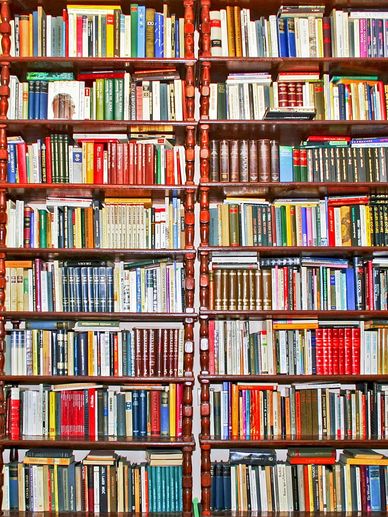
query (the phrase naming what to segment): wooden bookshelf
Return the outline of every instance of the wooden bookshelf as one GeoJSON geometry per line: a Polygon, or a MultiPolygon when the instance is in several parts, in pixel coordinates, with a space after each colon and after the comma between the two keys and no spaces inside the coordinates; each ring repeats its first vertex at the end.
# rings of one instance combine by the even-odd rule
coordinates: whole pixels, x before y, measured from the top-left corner
{"type": "MultiPolygon", "coordinates": [[[[323,323],[334,320],[339,322],[369,320],[387,321],[387,311],[209,311],[209,268],[213,257],[221,254],[238,259],[243,252],[257,253],[258,257],[291,257],[316,256],[341,258],[387,256],[388,248],[372,246],[309,247],[257,246],[209,246],[210,230],[209,203],[222,203],[227,196],[264,199],[271,202],[275,199],[294,198],[324,198],[328,196],[383,194],[388,193],[388,183],[280,182],[211,182],[210,177],[210,140],[235,139],[269,139],[279,141],[280,145],[297,145],[311,135],[365,137],[375,137],[388,135],[387,121],[309,120],[209,120],[210,83],[223,82],[230,73],[267,72],[275,80],[279,72],[316,72],[334,75],[356,75],[375,74],[385,80],[387,58],[353,58],[331,57],[308,58],[248,57],[215,57],[211,55],[210,12],[232,6],[250,9],[252,21],[275,14],[282,5],[319,5],[315,2],[271,0],[266,2],[243,0],[200,0],[201,33],[199,61],[200,77],[200,116],[198,134],[200,149],[200,179],[198,196],[200,204],[200,244],[198,248],[198,258],[200,266],[200,305],[199,314],[200,336],[200,373],[198,377],[201,387],[201,434],[199,439],[201,450],[202,515],[249,516],[252,512],[218,512],[211,509],[211,453],[212,449],[245,448],[263,448],[286,449],[290,447],[329,447],[339,449],[347,447],[372,448],[388,448],[388,440],[331,440],[314,437],[301,439],[289,438],[246,440],[238,438],[228,440],[211,437],[210,384],[235,383],[276,383],[280,384],[326,382],[348,383],[387,382],[387,375],[254,375],[210,374],[210,348],[209,322],[216,320],[265,320],[280,321],[313,319],[323,323]]],[[[318,4],[325,6],[325,17],[334,8],[386,9],[386,4],[380,0],[364,2],[356,0],[327,0],[318,4]]]]}
{"type": "MultiPolygon", "coordinates": [[[[185,58],[90,58],[10,57],[10,21],[14,13],[30,13],[41,3],[34,1],[5,0],[0,7],[2,46],[0,92],[0,379],[0,485],[3,484],[3,451],[39,447],[80,449],[139,450],[152,448],[171,449],[179,448],[183,454],[183,516],[190,517],[192,510],[192,454],[195,444],[192,432],[192,402],[194,350],[194,270],[195,253],[194,246],[194,209],[197,188],[194,184],[194,149],[196,138],[197,123],[194,117],[195,78],[194,31],[194,0],[173,0],[168,2],[169,8],[184,20],[184,32],[185,58]],[[184,371],[181,377],[151,377],[41,376],[5,375],[4,368],[6,321],[12,321],[14,328],[26,320],[104,321],[182,322],[184,329],[184,371]],[[104,313],[14,312],[5,310],[5,259],[37,258],[108,259],[112,260],[169,257],[183,259],[185,272],[185,313],[104,313]],[[118,384],[135,385],[169,383],[183,384],[182,418],[183,436],[179,438],[158,436],[139,438],[95,439],[97,440],[36,437],[27,437],[11,441],[6,435],[6,407],[4,397],[4,385],[40,383],[55,384],[69,382],[97,382],[105,385],[118,384]],[[184,204],[185,249],[7,249],[5,244],[7,227],[6,206],[7,199],[42,200],[48,196],[61,197],[85,197],[103,200],[107,196],[161,199],[172,193],[180,197],[184,204]],[[75,132],[112,133],[127,133],[129,138],[135,133],[168,134],[175,137],[177,144],[185,146],[186,170],[186,185],[9,184],[7,180],[7,136],[20,135],[33,141],[46,136],[51,132],[59,132],[71,135],[75,132]],[[186,118],[183,122],[130,120],[114,121],[79,120],[7,120],[10,73],[23,77],[29,71],[50,71],[123,70],[131,73],[137,70],[169,68],[175,67],[185,84],[185,95],[184,99],[186,118]]],[[[43,5],[46,12],[53,15],[62,15],[63,1],[56,0],[43,5]]],[[[145,0],[140,4],[160,9],[164,1],[158,0],[145,0]]],[[[123,11],[128,12],[128,4],[122,3],[123,11]]],[[[2,503],[2,490],[0,490],[0,508],[2,503]]],[[[83,0],[81,4],[91,4],[83,0]]]]}

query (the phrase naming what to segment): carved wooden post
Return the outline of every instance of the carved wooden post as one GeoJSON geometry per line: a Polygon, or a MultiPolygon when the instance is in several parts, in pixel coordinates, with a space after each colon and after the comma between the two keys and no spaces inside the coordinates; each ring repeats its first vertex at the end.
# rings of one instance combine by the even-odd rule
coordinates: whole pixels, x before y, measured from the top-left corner
{"type": "Polygon", "coordinates": [[[200,57],[210,57],[211,55],[210,25],[210,0],[201,0],[200,7],[200,29],[201,33],[200,42],[200,57]]]}
{"type": "Polygon", "coordinates": [[[194,22],[195,18],[194,5],[194,0],[184,0],[184,27],[185,35],[184,39],[185,45],[185,59],[194,59],[194,22]]]}
{"type": "Polygon", "coordinates": [[[192,451],[192,447],[183,447],[183,478],[182,482],[183,488],[183,517],[190,517],[192,512],[192,451]]]}

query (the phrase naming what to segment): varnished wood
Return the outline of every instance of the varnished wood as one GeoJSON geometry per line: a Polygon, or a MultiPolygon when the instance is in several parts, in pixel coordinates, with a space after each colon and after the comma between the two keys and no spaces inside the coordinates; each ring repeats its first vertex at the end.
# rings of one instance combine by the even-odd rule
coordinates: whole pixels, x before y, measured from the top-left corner
{"type": "MultiPolygon", "coordinates": [[[[197,316],[195,313],[175,312],[40,312],[18,311],[3,311],[0,316],[9,320],[29,320],[33,319],[46,320],[61,320],[76,321],[78,320],[93,321],[107,320],[114,321],[183,321],[188,318],[191,319],[197,316]]],[[[0,264],[1,267],[1,259],[0,264]]]]}
{"type": "Polygon", "coordinates": [[[0,447],[7,448],[17,447],[25,449],[35,447],[45,447],[83,449],[136,449],[159,448],[171,448],[194,447],[195,443],[192,437],[184,437],[180,438],[172,437],[155,436],[142,438],[124,437],[114,438],[110,437],[104,438],[99,437],[94,440],[79,438],[74,438],[58,437],[54,438],[34,436],[35,437],[27,437],[16,440],[11,440],[6,438],[0,439],[0,447]]]}
{"type": "Polygon", "coordinates": [[[342,320],[353,319],[357,320],[378,319],[387,319],[387,311],[372,310],[362,310],[358,311],[348,310],[301,310],[285,311],[279,310],[257,311],[218,311],[214,310],[200,309],[200,316],[218,319],[254,319],[259,320],[268,319],[306,319],[304,318],[321,320],[334,319],[342,320]]]}
{"type": "Polygon", "coordinates": [[[31,382],[38,384],[44,383],[53,385],[58,384],[75,382],[80,383],[93,382],[106,385],[113,384],[138,385],[141,384],[160,384],[169,383],[180,384],[184,383],[188,385],[194,382],[194,378],[191,371],[191,375],[185,372],[185,375],[181,377],[177,376],[149,377],[113,376],[86,376],[64,375],[3,375],[2,378],[6,384],[31,384],[31,382]]]}
{"type": "Polygon", "coordinates": [[[321,256],[350,257],[359,256],[368,257],[386,255],[388,252],[388,246],[304,246],[240,246],[200,246],[198,249],[199,254],[205,253],[211,255],[215,252],[220,252],[231,255],[235,255],[237,259],[240,252],[256,252],[260,256],[308,256],[312,255],[321,256]]]}

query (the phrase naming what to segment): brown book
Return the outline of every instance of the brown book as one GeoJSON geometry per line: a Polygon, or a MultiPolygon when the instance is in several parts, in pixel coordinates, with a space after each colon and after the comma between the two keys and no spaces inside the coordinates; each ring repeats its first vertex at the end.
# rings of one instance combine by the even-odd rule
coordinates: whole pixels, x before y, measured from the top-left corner
{"type": "Polygon", "coordinates": [[[225,269],[222,269],[222,278],[221,293],[222,291],[221,300],[221,310],[228,310],[229,300],[229,291],[230,293],[229,284],[229,270],[225,269]]]}
{"type": "Polygon", "coordinates": [[[229,284],[230,288],[229,297],[229,305],[228,310],[233,310],[231,311],[237,310],[237,297],[238,293],[237,282],[237,271],[235,270],[230,270],[229,273],[229,284]]]}
{"type": "Polygon", "coordinates": [[[274,140],[270,140],[271,156],[271,181],[276,182],[280,180],[280,175],[279,154],[279,145],[278,141],[274,140]]]}
{"type": "Polygon", "coordinates": [[[255,277],[256,270],[252,269],[248,269],[248,281],[249,303],[249,310],[255,310],[256,308],[256,275],[255,277]]]}
{"type": "Polygon", "coordinates": [[[239,182],[240,177],[239,154],[239,140],[229,140],[229,154],[230,176],[230,182],[239,182]]]}
{"type": "Polygon", "coordinates": [[[243,287],[242,270],[239,269],[236,271],[237,275],[237,310],[242,310],[243,306],[243,287]]]}
{"type": "Polygon", "coordinates": [[[323,29],[323,43],[324,57],[330,57],[332,56],[331,47],[331,22],[330,17],[323,17],[323,21],[322,25],[323,29]]]}
{"type": "Polygon", "coordinates": [[[220,143],[219,155],[220,157],[220,168],[219,172],[220,176],[220,182],[230,182],[230,171],[229,148],[229,144],[228,140],[221,140],[220,143]]]}
{"type": "Polygon", "coordinates": [[[252,182],[257,182],[258,180],[258,163],[257,148],[257,144],[256,140],[249,140],[248,142],[249,160],[249,181],[252,182]]]}
{"type": "Polygon", "coordinates": [[[258,142],[258,174],[260,182],[270,182],[271,178],[271,158],[270,139],[259,139],[258,142]]]}
{"type": "Polygon", "coordinates": [[[236,55],[235,36],[234,17],[233,6],[226,6],[227,27],[228,45],[229,56],[231,57],[235,57],[236,55]]]}
{"type": "Polygon", "coordinates": [[[262,310],[271,310],[272,308],[272,290],[271,273],[271,269],[262,269],[261,274],[262,272],[262,295],[263,305],[262,310]]]}
{"type": "Polygon", "coordinates": [[[249,301],[250,295],[249,288],[248,275],[248,271],[249,270],[246,269],[242,270],[242,310],[249,310],[249,301]]]}
{"type": "Polygon", "coordinates": [[[235,41],[235,53],[236,57],[243,57],[242,48],[242,44],[241,23],[241,10],[240,6],[234,6],[234,19],[235,41]]]}
{"type": "Polygon", "coordinates": [[[156,358],[155,351],[155,346],[157,342],[156,340],[157,338],[157,333],[158,329],[148,329],[150,330],[149,335],[149,351],[148,358],[149,364],[148,369],[150,377],[151,376],[155,376],[155,368],[156,364],[155,359],[156,358]]]}
{"type": "Polygon", "coordinates": [[[258,270],[254,270],[255,276],[255,291],[256,305],[255,309],[258,310],[263,310],[263,299],[262,278],[261,270],[257,269],[258,270]]]}
{"type": "Polygon", "coordinates": [[[293,104],[293,106],[298,106],[303,107],[303,87],[304,83],[302,82],[296,82],[298,83],[293,83],[295,84],[296,104],[293,104]]]}
{"type": "Polygon", "coordinates": [[[240,181],[243,182],[248,182],[249,180],[249,159],[248,140],[240,140],[239,144],[239,151],[240,173],[240,181]]]}
{"type": "Polygon", "coordinates": [[[313,84],[314,90],[314,104],[316,111],[315,120],[324,120],[325,118],[325,105],[324,88],[322,83],[318,82],[313,84]]]}
{"type": "Polygon", "coordinates": [[[213,182],[217,182],[220,180],[219,173],[219,141],[215,140],[210,140],[210,181],[213,182]]]}
{"type": "Polygon", "coordinates": [[[213,274],[214,276],[214,310],[222,310],[222,301],[223,303],[222,296],[222,270],[220,269],[216,269],[213,274]]]}
{"type": "Polygon", "coordinates": [[[229,210],[229,246],[240,246],[240,235],[239,212],[239,204],[232,204],[228,205],[229,210]]]}
{"type": "Polygon", "coordinates": [[[314,437],[318,437],[318,390],[313,389],[315,390],[311,390],[311,401],[310,405],[311,409],[311,435],[314,437]]]}
{"type": "Polygon", "coordinates": [[[209,310],[215,310],[215,299],[214,301],[215,293],[215,288],[214,273],[213,271],[209,271],[209,295],[208,306],[209,310]]]}
{"type": "Polygon", "coordinates": [[[292,82],[288,82],[286,83],[287,93],[287,105],[285,106],[293,107],[298,106],[297,90],[296,85],[298,83],[292,82]]]}
{"type": "Polygon", "coordinates": [[[142,358],[142,375],[147,376],[149,375],[148,368],[148,359],[149,345],[150,329],[144,329],[143,334],[142,358]]]}

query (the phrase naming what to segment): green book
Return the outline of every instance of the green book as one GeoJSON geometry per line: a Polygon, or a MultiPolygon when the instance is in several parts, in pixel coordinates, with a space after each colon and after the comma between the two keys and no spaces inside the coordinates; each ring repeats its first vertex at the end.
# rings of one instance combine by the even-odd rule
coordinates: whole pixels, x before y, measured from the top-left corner
{"type": "Polygon", "coordinates": [[[57,134],[58,142],[58,171],[57,169],[58,174],[57,179],[58,183],[63,183],[64,181],[64,170],[65,166],[64,147],[64,135],[60,134],[58,136],[57,134]]]}
{"type": "Polygon", "coordinates": [[[114,79],[114,120],[124,120],[124,79],[114,79]]]}
{"type": "Polygon", "coordinates": [[[47,224],[48,214],[47,210],[43,209],[39,209],[39,247],[42,248],[47,248],[47,224]]]}
{"type": "Polygon", "coordinates": [[[74,80],[74,74],[71,72],[27,72],[26,77],[26,81],[61,81],[74,80]]]}
{"type": "Polygon", "coordinates": [[[227,118],[226,113],[226,88],[225,83],[218,83],[217,86],[217,119],[225,119],[227,118]]]}
{"type": "Polygon", "coordinates": [[[162,486],[161,473],[162,467],[156,465],[155,470],[155,482],[156,502],[155,511],[157,512],[161,512],[162,510],[162,486]]]}
{"type": "Polygon", "coordinates": [[[57,184],[58,180],[58,143],[57,136],[56,134],[52,134],[50,139],[51,141],[52,166],[52,182],[57,184]]]}
{"type": "Polygon", "coordinates": [[[95,83],[96,91],[96,120],[104,120],[104,79],[98,78],[100,79],[96,79],[95,83]]]}
{"type": "Polygon", "coordinates": [[[130,8],[131,24],[131,57],[138,57],[137,43],[138,27],[138,4],[131,4],[130,8]]]}
{"type": "Polygon", "coordinates": [[[113,79],[104,79],[104,115],[103,120],[114,120],[114,84],[113,79]]]}

